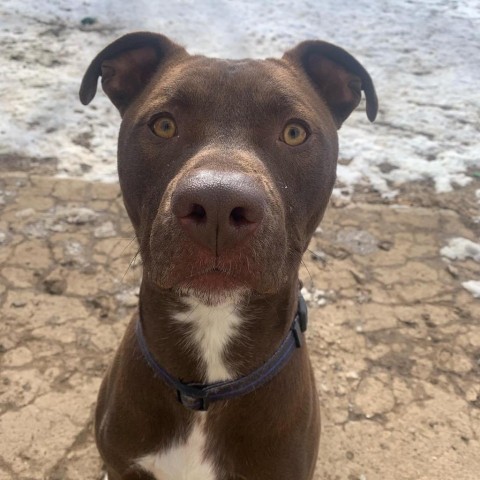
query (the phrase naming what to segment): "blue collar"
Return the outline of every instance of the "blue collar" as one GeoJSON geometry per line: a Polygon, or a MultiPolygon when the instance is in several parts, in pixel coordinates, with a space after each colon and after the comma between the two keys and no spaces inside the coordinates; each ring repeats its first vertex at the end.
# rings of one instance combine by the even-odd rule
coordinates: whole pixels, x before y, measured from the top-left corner
{"type": "Polygon", "coordinates": [[[287,335],[280,346],[267,362],[246,376],[236,379],[209,384],[189,383],[184,383],[174,377],[159,365],[149,350],[145,339],[140,317],[136,326],[136,336],[138,345],[145,360],[153,371],[155,376],[161,379],[170,387],[176,391],[179,402],[188,409],[202,411],[206,411],[211,402],[230,399],[248,394],[261,387],[269,381],[286,365],[294,351],[302,346],[303,333],[307,327],[307,307],[303,296],[299,295],[297,312],[287,335]]]}

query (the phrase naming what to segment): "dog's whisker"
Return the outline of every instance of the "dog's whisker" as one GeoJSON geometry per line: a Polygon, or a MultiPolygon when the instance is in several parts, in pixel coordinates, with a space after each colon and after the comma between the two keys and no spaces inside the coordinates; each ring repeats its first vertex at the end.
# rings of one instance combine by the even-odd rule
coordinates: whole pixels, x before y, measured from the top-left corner
{"type": "Polygon", "coordinates": [[[137,250],[137,251],[132,258],[129,263],[129,264],[122,277],[122,282],[125,281],[126,276],[128,273],[133,267],[133,266],[141,252],[139,251],[141,250],[137,250]]]}
{"type": "Polygon", "coordinates": [[[301,262],[301,266],[302,264],[303,266],[307,272],[308,276],[309,276],[310,282],[312,285],[314,282],[313,277],[310,272],[308,267],[302,258],[301,262]]]}

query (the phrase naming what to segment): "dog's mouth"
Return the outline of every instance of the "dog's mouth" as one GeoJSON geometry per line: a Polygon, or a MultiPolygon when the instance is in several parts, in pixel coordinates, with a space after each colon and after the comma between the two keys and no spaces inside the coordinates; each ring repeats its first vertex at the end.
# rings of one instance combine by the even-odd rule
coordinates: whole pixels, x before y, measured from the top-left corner
{"type": "Polygon", "coordinates": [[[178,287],[201,291],[205,290],[210,291],[217,291],[237,289],[242,288],[246,288],[250,279],[244,274],[246,273],[232,268],[228,269],[219,266],[215,266],[210,268],[206,268],[196,272],[191,275],[186,277],[180,281],[178,287]]]}
{"type": "Polygon", "coordinates": [[[241,272],[229,271],[217,266],[210,268],[206,268],[180,280],[175,285],[173,289],[182,295],[193,296],[208,305],[222,304],[226,302],[235,303],[247,292],[251,289],[250,281],[241,272]]]}

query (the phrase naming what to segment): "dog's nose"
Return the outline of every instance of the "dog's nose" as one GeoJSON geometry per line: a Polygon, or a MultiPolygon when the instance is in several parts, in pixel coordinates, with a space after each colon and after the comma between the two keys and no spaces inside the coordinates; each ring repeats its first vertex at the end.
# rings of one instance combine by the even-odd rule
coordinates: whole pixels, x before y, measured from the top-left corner
{"type": "Polygon", "coordinates": [[[238,172],[226,172],[210,170],[196,170],[184,176],[178,183],[172,196],[172,211],[182,228],[189,237],[197,243],[209,249],[212,253],[219,255],[240,245],[250,237],[262,222],[266,201],[264,192],[249,175],[238,172]]]}

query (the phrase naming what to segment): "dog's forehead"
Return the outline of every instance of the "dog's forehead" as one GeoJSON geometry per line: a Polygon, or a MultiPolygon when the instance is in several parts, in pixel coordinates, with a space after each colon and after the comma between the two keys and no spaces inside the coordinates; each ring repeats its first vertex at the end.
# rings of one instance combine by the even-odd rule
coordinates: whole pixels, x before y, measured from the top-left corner
{"type": "Polygon", "coordinates": [[[179,87],[188,88],[192,88],[205,87],[211,89],[212,85],[231,85],[237,88],[254,84],[258,87],[265,85],[264,81],[269,80],[280,83],[281,77],[288,77],[288,70],[284,64],[280,61],[272,60],[255,60],[251,59],[231,60],[204,57],[202,56],[194,56],[186,59],[167,72],[166,79],[176,83],[179,87]]]}
{"type": "Polygon", "coordinates": [[[286,108],[290,106],[297,106],[308,105],[304,95],[305,84],[295,70],[286,63],[280,60],[255,60],[251,59],[237,60],[217,59],[197,56],[189,58],[160,71],[154,82],[151,92],[152,98],[156,98],[160,102],[176,101],[191,104],[203,104],[214,99],[216,104],[223,103],[224,105],[243,102],[253,107],[257,104],[262,106],[269,105],[273,107],[286,108]]]}

